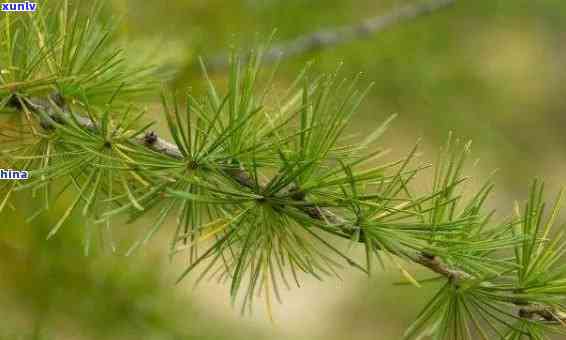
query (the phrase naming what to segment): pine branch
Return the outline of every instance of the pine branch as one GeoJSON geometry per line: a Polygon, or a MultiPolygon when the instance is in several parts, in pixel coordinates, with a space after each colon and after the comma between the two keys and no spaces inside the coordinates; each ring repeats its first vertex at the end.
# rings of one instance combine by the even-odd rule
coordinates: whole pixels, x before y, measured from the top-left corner
{"type": "MultiPolygon", "coordinates": [[[[364,20],[358,23],[349,26],[337,27],[306,34],[295,39],[277,44],[266,51],[263,60],[264,63],[272,63],[284,58],[289,58],[314,52],[330,48],[357,40],[368,39],[379,33],[415,19],[419,17],[429,15],[439,10],[455,4],[457,0],[433,0],[431,1],[408,5],[395,10],[389,13],[364,20]]],[[[230,65],[229,54],[225,53],[209,59],[208,69],[212,72],[217,72],[225,69],[230,65]]]]}
{"type": "MultiPolygon", "coordinates": [[[[170,256],[187,249],[190,263],[179,279],[202,268],[198,281],[205,277],[229,281],[231,298],[243,298],[242,309],[251,308],[254,297],[263,295],[269,310],[271,294],[280,299],[279,284],[289,285],[288,274],[300,285],[297,272],[319,277],[336,274],[344,262],[370,274],[374,263],[389,259],[413,285],[421,285],[397,260],[412,262],[430,270],[443,285],[407,332],[406,339],[417,339],[430,332],[443,339],[471,340],[476,331],[488,339],[481,326],[484,322],[504,339],[531,337],[560,329],[565,322],[564,301],[566,271],[559,261],[566,252],[566,243],[561,236],[550,242],[551,231],[562,204],[563,190],[559,194],[550,214],[545,213],[544,185],[534,180],[523,212],[517,204],[516,217],[500,222],[492,221],[493,212],[485,212],[485,203],[494,185],[489,180],[471,195],[462,192],[465,165],[471,145],[449,138],[435,165],[431,191],[424,194],[414,192],[410,184],[424,166],[412,167],[416,148],[399,161],[382,164],[374,162],[386,153],[369,147],[383,134],[391,118],[358,143],[344,143],[344,132],[366,93],[331,74],[311,80],[303,68],[286,93],[278,94],[273,108],[267,99],[272,81],[261,96],[256,95],[261,60],[268,60],[287,47],[292,55],[362,37],[454,2],[440,1],[427,5],[411,6],[390,15],[333,31],[324,31],[272,49],[265,55],[262,50],[242,58],[234,55],[231,59],[227,94],[212,83],[203,64],[208,90],[203,99],[187,94],[185,112],[181,112],[176,95],[171,102],[164,93],[163,109],[172,142],[164,139],[146,125],[137,124],[145,111],[133,118],[128,107],[142,87],[128,85],[144,72],[139,69],[128,71],[111,47],[100,48],[108,38],[76,14],[44,33],[41,28],[25,40],[0,46],[0,54],[8,60],[4,77],[0,77],[0,109],[8,107],[23,114],[14,117],[26,119],[16,138],[12,128],[3,128],[2,160],[11,168],[30,170],[29,182],[2,182],[0,212],[15,192],[28,189],[45,204],[30,219],[50,209],[62,194],[73,191],[72,202],[47,236],[51,238],[78,209],[87,218],[84,247],[87,255],[92,232],[99,224],[110,233],[113,217],[128,215],[132,223],[154,209],[160,210],[144,237],[135,243],[126,254],[147,243],[169,217],[176,215],[176,229],[171,242],[170,256]],[[324,233],[364,246],[366,258],[364,267],[320,235],[324,233]],[[43,46],[45,41],[65,41],[63,49],[54,44],[38,55],[38,62],[27,61],[26,53],[43,46]],[[24,46],[16,59],[14,46],[24,46]],[[211,246],[202,252],[203,243],[211,246]],[[249,60],[242,68],[241,59],[249,60]]],[[[10,21],[0,29],[0,36],[8,40],[22,36],[13,34],[10,21]]],[[[18,24],[43,27],[49,15],[28,18],[39,22],[18,24]]]]}
{"type": "MultiPolygon", "coordinates": [[[[59,123],[63,122],[61,115],[69,117],[72,113],[59,94],[55,93],[47,99],[43,98],[23,98],[19,100],[12,100],[12,106],[22,111],[24,111],[28,109],[38,117],[41,112],[46,113],[55,122],[59,123]],[[17,105],[21,100],[25,100],[24,105],[17,105]]],[[[174,159],[183,160],[183,154],[176,145],[158,136],[155,131],[148,131],[142,136],[137,137],[129,142],[148,148],[153,151],[174,159]]],[[[297,208],[312,218],[320,221],[329,225],[346,225],[347,219],[337,215],[328,209],[321,208],[312,203],[308,202],[302,192],[294,192],[292,196],[295,200],[305,203],[297,206],[297,208]]],[[[426,253],[419,253],[413,257],[414,262],[455,281],[471,277],[471,275],[461,271],[452,269],[439,258],[433,255],[426,253]]],[[[251,188],[255,185],[251,175],[241,168],[239,169],[227,169],[227,173],[234,181],[247,188],[251,188]]],[[[75,113],[74,116],[82,127],[90,130],[94,129],[96,123],[89,118],[75,113]]],[[[353,227],[350,229],[343,227],[344,235],[342,235],[345,239],[350,239],[353,227]]],[[[41,126],[46,129],[50,129],[54,128],[53,124],[42,119],[41,126]]],[[[357,241],[364,243],[363,237],[357,241]]],[[[261,186],[260,191],[266,189],[261,186]]]]}
{"type": "MultiPolygon", "coordinates": [[[[60,123],[64,121],[62,118],[74,115],[80,125],[89,130],[93,130],[96,124],[88,117],[78,114],[73,114],[65,103],[59,94],[56,93],[46,99],[42,98],[20,99],[25,101],[25,105],[16,105],[14,100],[11,105],[23,111],[28,108],[39,117],[42,112],[47,114],[53,121],[60,123]]],[[[133,144],[143,146],[153,151],[171,158],[180,160],[183,159],[183,154],[176,145],[158,136],[155,131],[148,131],[142,136],[137,137],[129,141],[133,144]]],[[[295,192],[292,196],[295,200],[300,201],[305,204],[297,205],[297,208],[312,218],[320,221],[329,225],[338,225],[342,226],[347,224],[347,220],[328,209],[318,207],[317,205],[306,200],[305,195],[300,192],[295,192]]],[[[452,279],[459,280],[472,276],[460,271],[450,269],[448,265],[444,263],[436,256],[424,253],[414,255],[414,262],[424,266],[437,273],[452,279]]],[[[254,185],[254,181],[251,175],[241,168],[239,169],[227,169],[226,172],[234,181],[247,188],[252,188],[254,185]]],[[[348,228],[342,227],[344,233],[343,238],[350,239],[353,227],[348,228]]],[[[50,129],[55,128],[52,123],[42,120],[40,125],[46,129],[50,129]]],[[[261,186],[259,191],[264,191],[266,186],[261,186]]],[[[357,241],[364,243],[363,238],[357,241]]]]}
{"type": "MultiPolygon", "coordinates": [[[[37,117],[41,117],[40,112],[46,113],[55,122],[63,122],[61,115],[68,116],[73,115],[80,125],[89,130],[95,130],[95,123],[90,118],[77,114],[73,114],[60,95],[56,93],[47,98],[17,99],[11,99],[11,106],[23,111],[29,109],[37,117]]],[[[423,251],[409,257],[412,261],[449,280],[450,283],[457,287],[467,281],[475,279],[473,275],[463,270],[454,268],[442,260],[439,256],[423,251]]],[[[518,316],[523,319],[544,321],[563,325],[566,321],[566,313],[560,311],[553,307],[540,304],[530,304],[518,299],[511,299],[512,303],[519,307],[518,316]]],[[[296,207],[311,218],[331,226],[336,225],[343,226],[347,224],[347,220],[328,209],[321,208],[308,201],[303,192],[295,191],[292,196],[296,200],[305,203],[296,207]]],[[[176,145],[160,137],[153,131],[147,131],[144,135],[134,138],[129,142],[145,147],[154,152],[179,160],[183,159],[183,154],[176,145]]],[[[251,175],[241,168],[239,169],[227,169],[226,172],[234,181],[247,188],[254,188],[254,181],[251,175]]],[[[355,227],[340,227],[344,234],[340,236],[350,240],[355,227]]],[[[41,126],[45,129],[51,129],[56,128],[49,121],[41,120],[41,126]]],[[[357,242],[364,243],[363,236],[357,242]]],[[[265,190],[262,186],[259,190],[265,190]]]]}

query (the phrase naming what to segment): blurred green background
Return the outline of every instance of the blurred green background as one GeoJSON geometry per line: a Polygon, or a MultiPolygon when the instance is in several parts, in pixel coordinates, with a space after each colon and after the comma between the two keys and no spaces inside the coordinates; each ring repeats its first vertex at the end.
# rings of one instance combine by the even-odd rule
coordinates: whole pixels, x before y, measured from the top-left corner
{"type": "MultiPolygon", "coordinates": [[[[504,216],[510,213],[513,200],[523,200],[531,177],[544,177],[552,189],[564,184],[563,174],[566,169],[566,66],[566,2],[562,0],[460,0],[453,6],[390,29],[365,40],[358,40],[318,52],[283,60],[277,80],[281,84],[289,83],[306,61],[315,60],[315,72],[331,72],[343,61],[343,75],[364,74],[364,81],[377,83],[356,117],[352,131],[364,135],[393,113],[400,114],[383,142],[401,155],[420,137],[424,142],[424,159],[434,161],[434,152],[450,132],[474,140],[474,155],[482,161],[471,172],[481,179],[497,168],[498,193],[492,203],[504,216]]],[[[303,288],[285,293],[283,305],[274,307],[275,324],[271,324],[261,303],[252,317],[240,317],[237,309],[230,306],[227,288],[215,283],[203,283],[195,289],[189,280],[179,285],[173,284],[185,263],[167,261],[167,228],[136,256],[126,258],[102,248],[85,258],[82,254],[80,218],[65,228],[53,241],[44,239],[55,218],[46,217],[27,224],[25,220],[34,209],[23,196],[16,210],[3,214],[0,227],[0,339],[387,339],[397,339],[429,297],[433,289],[391,285],[402,278],[394,268],[369,279],[358,273],[346,271],[342,280],[306,280],[303,288]]],[[[164,0],[160,1],[112,0],[108,15],[121,15],[120,36],[133,44],[130,53],[151,53],[175,70],[173,82],[177,87],[202,87],[202,76],[194,65],[198,56],[211,57],[224,52],[232,45],[248,48],[277,28],[276,41],[285,41],[316,30],[354,23],[416,2],[412,0],[239,0],[164,0]]],[[[123,226],[122,251],[136,232],[132,226],[123,226]]],[[[225,75],[220,71],[213,76],[220,81],[225,75]]]]}

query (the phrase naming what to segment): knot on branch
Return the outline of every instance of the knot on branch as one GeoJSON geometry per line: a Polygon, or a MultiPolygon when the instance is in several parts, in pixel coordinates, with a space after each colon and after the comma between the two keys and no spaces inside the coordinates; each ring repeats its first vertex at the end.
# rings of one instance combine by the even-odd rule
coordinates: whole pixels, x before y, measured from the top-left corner
{"type": "Polygon", "coordinates": [[[153,131],[149,131],[147,132],[146,132],[143,139],[145,144],[148,145],[152,145],[156,143],[158,139],[158,138],[157,134],[153,131]]]}
{"type": "Polygon", "coordinates": [[[195,170],[199,169],[200,166],[198,162],[193,160],[191,160],[187,162],[187,168],[190,170],[195,170]]]}
{"type": "Polygon", "coordinates": [[[290,198],[296,201],[301,201],[305,200],[306,196],[306,193],[296,186],[294,186],[289,190],[290,198]]]}
{"type": "Polygon", "coordinates": [[[23,108],[21,103],[20,100],[17,95],[13,94],[10,97],[10,98],[7,103],[7,106],[16,110],[21,111],[23,108]]]}
{"type": "Polygon", "coordinates": [[[60,92],[53,92],[50,97],[54,104],[58,107],[64,111],[67,109],[67,104],[63,96],[60,92]]]}

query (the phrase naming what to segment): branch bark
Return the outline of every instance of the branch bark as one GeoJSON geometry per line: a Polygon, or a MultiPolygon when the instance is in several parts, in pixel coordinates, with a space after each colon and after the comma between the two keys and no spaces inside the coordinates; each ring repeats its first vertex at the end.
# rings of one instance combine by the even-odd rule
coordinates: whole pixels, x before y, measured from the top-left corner
{"type": "MultiPolygon", "coordinates": [[[[437,11],[455,4],[457,0],[433,0],[428,2],[404,6],[389,13],[364,20],[354,25],[331,28],[303,35],[293,40],[274,45],[265,52],[262,59],[263,63],[272,63],[282,58],[288,58],[313,52],[329,48],[356,40],[367,39],[372,37],[377,34],[402,23],[408,22],[422,16],[428,15],[437,11]]],[[[226,69],[229,64],[229,54],[225,53],[208,59],[207,69],[211,72],[217,72],[221,70],[226,69]]]]}
{"type": "Polygon", "coordinates": [[[473,276],[463,271],[452,268],[442,261],[442,259],[437,256],[428,253],[422,252],[417,257],[415,262],[429,269],[434,272],[443,276],[449,279],[453,283],[457,285],[460,282],[472,278],[473,276]]]}
{"type": "Polygon", "coordinates": [[[531,320],[542,321],[553,323],[557,323],[563,325],[566,323],[566,313],[557,310],[548,306],[540,304],[532,304],[520,308],[518,313],[520,317],[531,320]]]}

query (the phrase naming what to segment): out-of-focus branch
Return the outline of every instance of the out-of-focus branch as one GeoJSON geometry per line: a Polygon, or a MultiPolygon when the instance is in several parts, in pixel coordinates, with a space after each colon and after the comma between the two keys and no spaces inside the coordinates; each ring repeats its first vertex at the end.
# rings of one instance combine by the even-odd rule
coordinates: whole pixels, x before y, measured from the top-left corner
{"type": "MultiPolygon", "coordinates": [[[[386,30],[399,24],[410,21],[418,17],[430,14],[438,10],[454,4],[457,0],[432,0],[432,1],[404,6],[389,13],[364,20],[354,25],[330,28],[301,36],[293,40],[274,45],[266,51],[262,60],[265,63],[270,63],[276,61],[281,58],[287,58],[329,48],[338,45],[361,39],[367,39],[378,33],[386,30]]],[[[229,54],[222,54],[208,59],[207,69],[212,72],[216,72],[225,69],[229,64],[229,54]]]]}

